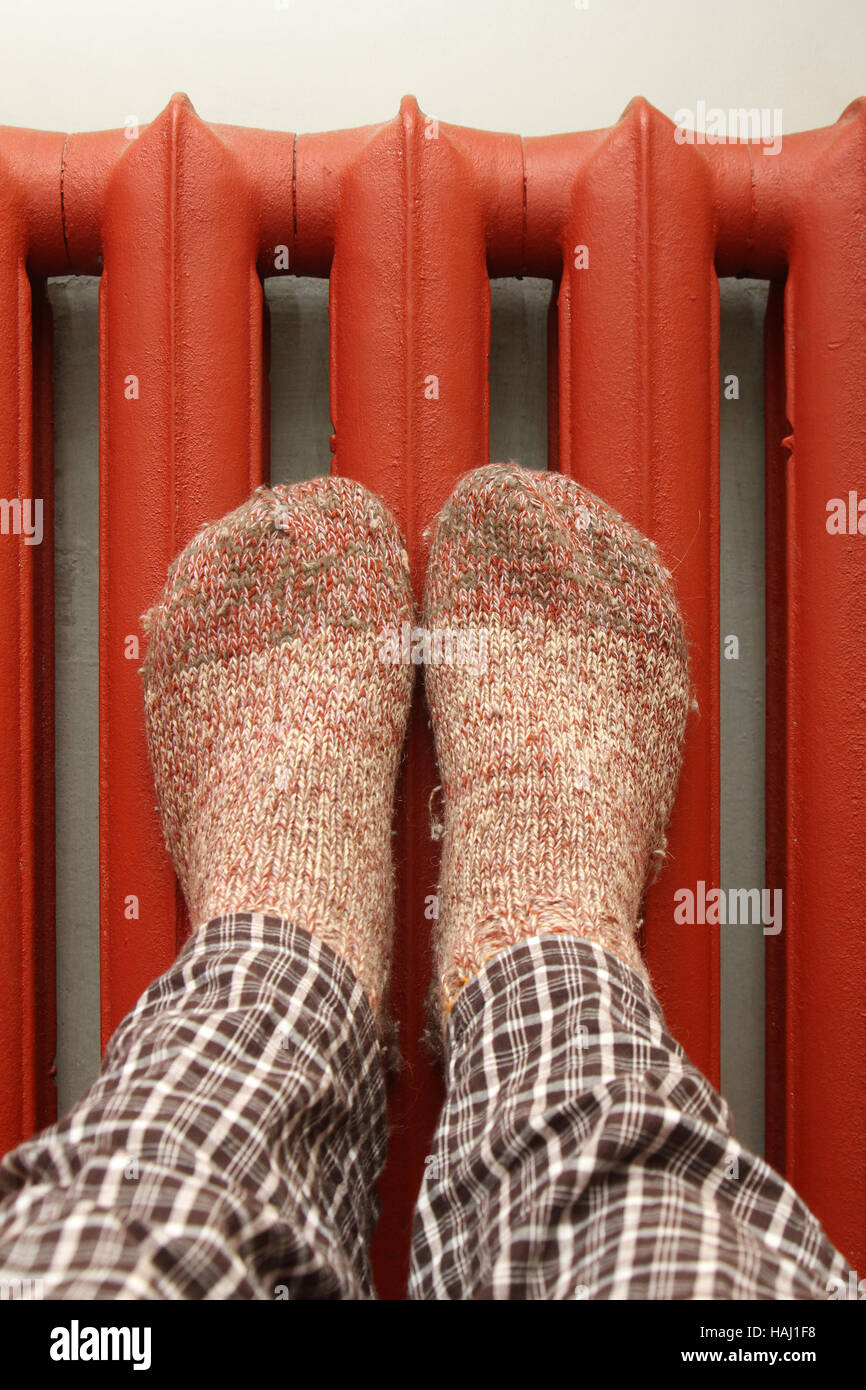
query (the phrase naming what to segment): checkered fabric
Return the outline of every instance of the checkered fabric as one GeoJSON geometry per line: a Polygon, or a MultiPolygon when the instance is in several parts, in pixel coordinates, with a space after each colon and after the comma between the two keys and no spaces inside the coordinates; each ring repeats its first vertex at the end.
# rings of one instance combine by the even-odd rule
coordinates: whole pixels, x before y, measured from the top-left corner
{"type": "MultiPolygon", "coordinates": [[[[340,957],[302,929],[263,914],[238,913],[211,921],[190,939],[174,966],[149,989],[112,1038],[97,1083],[64,1120],[7,1155],[0,1165],[0,1281],[37,1280],[44,1297],[70,1299],[373,1298],[368,1246],[378,1210],[374,1184],[386,1152],[384,1057],[367,996],[340,957]]],[[[414,1298],[825,1298],[833,1278],[847,1283],[849,1270],[790,1187],[731,1138],[728,1108],[667,1033],[659,1007],[639,975],[598,946],[558,936],[533,938],[494,957],[458,996],[446,1036],[447,1097],[416,1212],[410,1293],[414,1298]]]]}
{"type": "Polygon", "coordinates": [[[732,1138],[730,1109],[666,1030],[660,1007],[641,976],[593,942],[545,935],[498,954],[461,992],[452,1012],[448,1034],[447,1097],[415,1219],[410,1294],[415,1298],[616,1299],[825,1299],[833,1277],[847,1281],[847,1266],[792,1188],[732,1138]]]}
{"type": "Polygon", "coordinates": [[[0,1279],[40,1277],[45,1297],[71,1299],[184,1299],[365,1298],[374,1295],[367,1249],[377,1213],[372,1185],[385,1154],[384,1073],[371,1005],[354,975],[331,949],[303,930],[262,914],[240,913],[213,920],[191,938],[170,970],[151,986],[111,1039],[97,1082],[64,1120],[5,1156],[0,1167],[0,1279]]]}

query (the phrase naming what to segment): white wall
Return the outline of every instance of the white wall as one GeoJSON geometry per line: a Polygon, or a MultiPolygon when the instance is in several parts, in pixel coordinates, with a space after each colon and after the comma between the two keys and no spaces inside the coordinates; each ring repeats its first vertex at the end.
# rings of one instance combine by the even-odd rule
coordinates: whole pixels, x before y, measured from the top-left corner
{"type": "Polygon", "coordinates": [[[189,0],[4,0],[0,9],[0,123],[75,131],[122,126],[129,114],[151,120],[176,89],[185,91],[204,120],[303,131],[376,122],[394,113],[401,94],[412,91],[426,112],[457,123],[535,134],[610,125],[634,95],[643,95],[668,115],[701,99],[718,107],[781,107],[786,132],[828,123],[865,87],[866,7],[861,0],[732,0],[712,5],[686,0],[588,0],[588,9],[577,8],[573,0],[189,0]]]}
{"type": "MultiPolygon", "coordinates": [[[[303,132],[374,122],[395,114],[401,94],[412,91],[426,112],[456,123],[535,134],[610,125],[634,95],[641,94],[667,114],[694,106],[781,108],[785,133],[831,122],[866,87],[865,0],[733,0],[713,7],[667,0],[533,0],[325,0],[151,0],[125,5],[118,0],[3,0],[0,12],[0,124],[67,130],[102,129],[154,118],[175,91],[185,91],[204,120],[303,132]]],[[[59,1069],[62,1102],[79,1095],[98,1065],[95,999],[98,966],[96,850],[96,281],[66,279],[52,284],[57,336],[58,803],[59,1069]]],[[[723,664],[723,881],[738,887],[761,883],[763,661],[760,287],[728,284],[723,291],[723,361],[744,383],[740,402],[723,404],[723,631],[741,635],[741,662],[723,664]]],[[[272,435],[275,479],[308,475],[328,468],[326,288],[283,281],[268,284],[274,332],[272,435]],[[292,356],[300,334],[307,351],[292,356]]],[[[492,454],[543,463],[545,286],[509,281],[494,288],[492,454]]],[[[724,1084],[746,1143],[761,1144],[762,1064],[762,938],[741,928],[724,938],[724,1084]]]]}

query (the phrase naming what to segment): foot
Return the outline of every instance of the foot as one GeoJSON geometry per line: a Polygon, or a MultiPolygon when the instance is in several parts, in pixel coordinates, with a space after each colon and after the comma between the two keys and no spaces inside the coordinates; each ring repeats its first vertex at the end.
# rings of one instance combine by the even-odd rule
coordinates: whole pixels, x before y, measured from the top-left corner
{"type": "Polygon", "coordinates": [[[651,863],[663,856],[667,823],[679,775],[690,695],[683,625],[669,580],[654,547],[610,508],[571,479],[509,465],[488,466],[462,479],[440,516],[432,543],[425,599],[425,625],[474,633],[475,648],[487,646],[486,670],[458,664],[430,664],[426,684],[445,801],[436,959],[444,1011],[490,957],[528,937],[552,933],[574,935],[596,942],[645,974],[636,938],[640,907],[651,863]]]}
{"type": "Polygon", "coordinates": [[[337,951],[361,980],[381,1021],[389,967],[393,921],[391,826],[396,773],[411,697],[412,667],[380,661],[383,631],[413,620],[406,553],[394,522],[378,499],[352,480],[328,477],[292,487],[260,488],[242,507],[200,531],[171,567],[162,600],[144,619],[151,636],[143,671],[147,738],[164,832],[194,927],[230,911],[266,911],[299,924],[337,951]]]}

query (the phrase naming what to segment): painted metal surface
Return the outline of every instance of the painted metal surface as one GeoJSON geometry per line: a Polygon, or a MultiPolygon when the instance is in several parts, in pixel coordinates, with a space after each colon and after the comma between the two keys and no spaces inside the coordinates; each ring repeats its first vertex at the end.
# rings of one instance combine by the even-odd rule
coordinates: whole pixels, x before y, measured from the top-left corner
{"type": "Polygon", "coordinates": [[[51,318],[40,277],[64,255],[57,181],[63,135],[12,129],[0,132],[0,323],[0,494],[2,510],[0,545],[0,775],[4,803],[0,831],[0,879],[5,899],[0,935],[0,1137],[5,1148],[15,1144],[54,1117],[53,1063],[56,1024],[54,963],[53,576],[51,365],[51,318]],[[41,543],[37,523],[41,503],[41,543]]]}
{"type": "MultiPolygon", "coordinates": [[[[403,526],[419,599],[426,560],[426,530],[459,474],[488,459],[489,277],[547,275],[558,285],[550,321],[550,465],[582,480],[658,541],[687,615],[696,699],[666,862],[645,903],[646,952],[672,1028],[695,1061],[717,1082],[719,1058],[718,930],[673,922],[674,889],[719,884],[718,274],[754,274],[775,280],[768,331],[768,885],[785,887],[783,936],[768,939],[768,1146],[854,1263],[866,1260],[866,936],[857,890],[866,837],[862,660],[866,536],[828,534],[827,500],[866,495],[866,412],[860,391],[866,354],[866,265],[859,233],[864,213],[863,111],[856,105],[833,128],[787,138],[774,158],[746,145],[681,144],[670,121],[638,99],[611,130],[529,139],[453,127],[424,116],[409,97],[394,120],[356,130],[301,137],[208,124],[181,95],[147,128],[69,136],[0,129],[0,160],[14,193],[0,215],[0,292],[4,325],[0,418],[4,495],[48,486],[47,335],[40,281],[48,273],[100,273],[100,859],[103,1035],[105,1040],[144,986],[169,963],[188,926],[159,831],[144,743],[139,676],[140,615],[159,595],[168,562],[201,523],[237,504],[268,471],[267,332],[261,278],[282,273],[330,277],[333,468],[377,490],[403,526]]],[[[50,566],[2,537],[1,764],[11,790],[0,848],[12,905],[1,940],[2,1142],[6,1148],[50,1116],[45,1064],[51,1050],[50,850],[50,566]]],[[[442,1089],[423,1042],[436,857],[428,810],[437,781],[422,692],[418,692],[399,795],[397,848],[399,941],[394,998],[405,1065],[391,1085],[392,1139],[374,1260],[381,1294],[399,1298],[405,1286],[409,1225],[442,1089]]]]}
{"type": "Polygon", "coordinates": [[[783,949],[768,937],[767,1089],[768,1151],[823,1222],[830,1236],[861,1272],[866,1265],[866,974],[862,880],[866,851],[866,704],[862,660],[866,631],[866,515],[860,531],[858,503],[866,497],[866,404],[861,386],[866,368],[866,277],[862,233],[865,205],[866,107],[858,100],[833,127],[788,137],[778,158],[763,157],[740,146],[711,151],[719,222],[717,264],[724,273],[764,275],[785,284],[772,290],[767,328],[768,790],[767,883],[784,893],[783,949]],[[834,498],[845,512],[845,531],[832,530],[834,498]]]}
{"type": "Polygon", "coordinates": [[[866,1265],[866,983],[863,875],[866,864],[866,689],[863,662],[866,645],[866,411],[866,267],[863,244],[866,108],[858,104],[834,127],[802,145],[801,180],[786,206],[788,276],[785,293],[786,399],[785,553],[786,593],[785,809],[786,967],[785,1010],[785,1164],[792,1182],[842,1246],[847,1239],[861,1275],[866,1265]],[[834,533],[828,507],[835,500],[845,516],[845,530],[834,533]]]}
{"type": "Polygon", "coordinates": [[[187,100],[180,98],[135,138],[95,136],[71,136],[65,154],[64,199],[70,249],[77,266],[101,267],[99,340],[100,356],[100,941],[103,1044],[146,982],[162,970],[188,929],[184,906],[166,855],[154,802],[142,722],[140,616],[159,597],[170,560],[202,524],[237,505],[263,478],[262,295],[258,273],[259,213],[240,164],[216,133],[199,121],[187,100]],[[104,177],[92,179],[104,158],[104,177]]]}

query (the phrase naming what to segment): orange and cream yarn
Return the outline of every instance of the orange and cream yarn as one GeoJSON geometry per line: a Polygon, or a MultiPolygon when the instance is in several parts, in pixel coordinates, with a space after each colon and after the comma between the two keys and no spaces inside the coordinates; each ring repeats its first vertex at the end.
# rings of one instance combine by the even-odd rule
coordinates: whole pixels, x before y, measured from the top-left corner
{"type": "Polygon", "coordinates": [[[195,927],[230,910],[266,910],[305,928],[340,954],[359,978],[382,1021],[393,929],[391,826],[396,773],[411,698],[412,666],[384,664],[379,658],[382,631],[412,620],[413,608],[405,551],[395,524],[379,500],[355,482],[330,477],[291,487],[260,488],[245,505],[199,532],[171,567],[162,601],[144,619],[151,636],[143,670],[147,737],[165,836],[195,927]]]}
{"type": "Polygon", "coordinates": [[[460,989],[497,952],[531,936],[554,933],[580,936],[600,944],[645,974],[636,938],[640,905],[652,859],[664,855],[666,827],[679,774],[690,697],[686,641],[669,577],[653,546],[599,499],[565,476],[530,471],[513,464],[487,466],[463,478],[441,514],[433,536],[425,598],[425,624],[486,632],[488,664],[482,673],[456,665],[430,665],[426,684],[443,789],[444,819],[436,951],[442,1004],[447,1013],[460,989]]]}

